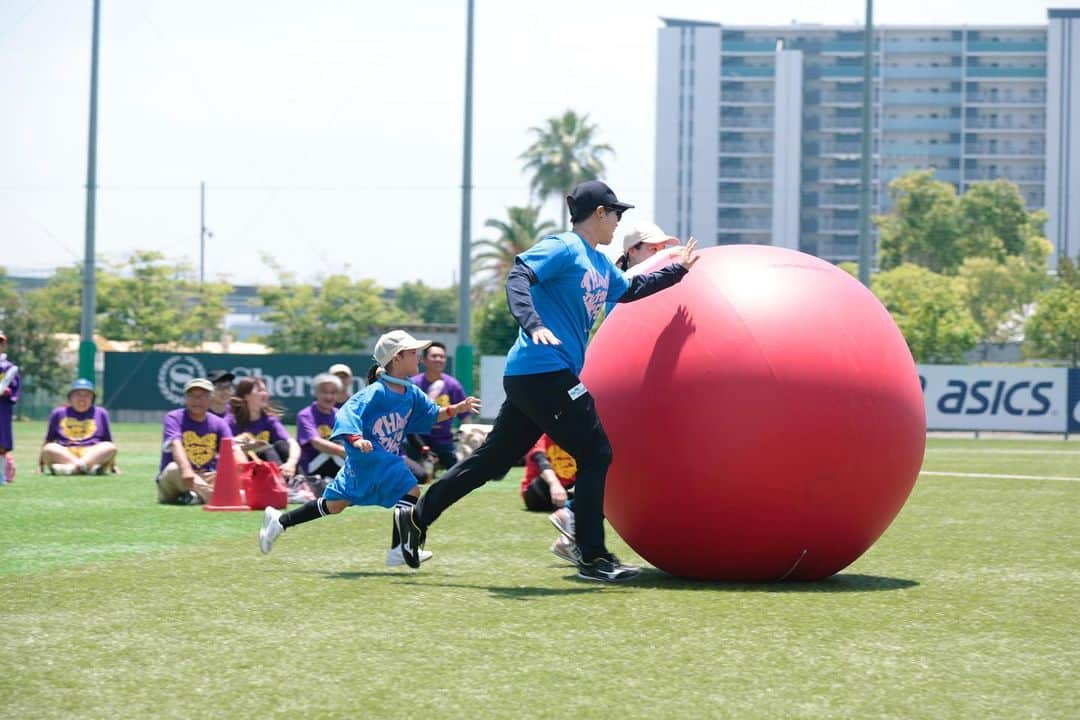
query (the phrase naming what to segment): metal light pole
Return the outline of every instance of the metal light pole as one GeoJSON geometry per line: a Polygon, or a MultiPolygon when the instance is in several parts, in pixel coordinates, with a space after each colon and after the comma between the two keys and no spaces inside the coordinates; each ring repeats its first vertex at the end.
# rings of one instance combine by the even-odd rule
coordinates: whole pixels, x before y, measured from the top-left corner
{"type": "Polygon", "coordinates": [[[473,348],[471,344],[471,319],[470,306],[471,284],[471,206],[472,112],[473,47],[474,29],[474,0],[467,0],[467,29],[464,122],[462,196],[458,328],[458,344],[455,362],[455,372],[467,395],[473,393],[473,348]]]}
{"type": "Polygon", "coordinates": [[[95,380],[95,368],[96,346],[94,341],[95,297],[95,230],[96,180],[97,98],[100,0],[93,0],[93,11],[91,74],[88,155],[85,240],[81,316],[81,334],[78,369],[79,377],[95,380]]]}
{"type": "Polygon", "coordinates": [[[864,38],[862,129],[861,180],[860,205],[860,228],[858,250],[858,276],[861,283],[869,288],[871,269],[871,247],[870,220],[872,197],[872,168],[873,160],[872,115],[874,95],[873,90],[874,43],[873,32],[873,0],[866,0],[866,12],[864,38]]]}

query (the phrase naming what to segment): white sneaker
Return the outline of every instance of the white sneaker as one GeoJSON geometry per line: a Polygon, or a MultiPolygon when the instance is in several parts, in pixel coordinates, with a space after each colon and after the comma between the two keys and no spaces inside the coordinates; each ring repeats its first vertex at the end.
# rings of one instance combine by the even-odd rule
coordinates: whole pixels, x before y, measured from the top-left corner
{"type": "Polygon", "coordinates": [[[564,507],[557,510],[548,516],[549,520],[552,524],[564,537],[572,542],[575,542],[575,522],[574,513],[569,509],[564,507]]]}
{"type": "Polygon", "coordinates": [[[54,475],[70,476],[76,474],[76,466],[71,464],[55,463],[50,466],[51,473],[54,475]]]}
{"type": "MultiPolygon", "coordinates": [[[[400,544],[387,551],[386,561],[386,565],[390,567],[400,566],[406,564],[400,544]]],[[[434,554],[430,551],[421,549],[418,554],[419,560],[422,563],[430,559],[434,554]]]]}
{"type": "Polygon", "coordinates": [[[581,557],[576,545],[572,542],[563,537],[559,537],[554,542],[550,549],[555,556],[567,562],[576,566],[580,563],[581,557]]]}
{"type": "Polygon", "coordinates": [[[271,551],[274,541],[284,532],[284,528],[281,524],[279,519],[282,513],[274,507],[266,507],[264,512],[263,525],[259,535],[259,543],[260,549],[263,554],[267,554],[271,551]]]}

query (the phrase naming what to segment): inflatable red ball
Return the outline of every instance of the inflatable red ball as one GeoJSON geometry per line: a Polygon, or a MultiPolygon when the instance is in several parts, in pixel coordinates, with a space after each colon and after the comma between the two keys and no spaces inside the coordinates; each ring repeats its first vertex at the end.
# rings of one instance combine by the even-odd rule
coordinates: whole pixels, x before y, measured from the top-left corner
{"type": "Polygon", "coordinates": [[[698,263],[679,285],[610,313],[590,345],[582,378],[594,396],[614,450],[614,461],[607,477],[605,511],[610,523],[635,551],[658,568],[686,578],[739,581],[812,580],[830,576],[852,563],[883,533],[910,495],[923,459],[926,426],[924,402],[916,369],[905,341],[883,305],[853,277],[821,259],[772,246],[738,245],[703,249],[698,263]]]}

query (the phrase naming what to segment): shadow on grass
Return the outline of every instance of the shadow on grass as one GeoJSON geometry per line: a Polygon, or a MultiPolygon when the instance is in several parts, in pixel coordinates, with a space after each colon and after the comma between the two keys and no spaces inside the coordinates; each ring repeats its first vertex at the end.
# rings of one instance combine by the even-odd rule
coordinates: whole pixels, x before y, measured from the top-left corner
{"type": "Polygon", "coordinates": [[[787,581],[768,583],[748,583],[694,580],[674,576],[654,568],[646,567],[632,586],[644,588],[728,592],[805,593],[835,593],[892,591],[915,587],[920,584],[914,580],[859,574],[839,574],[817,581],[787,581]]]}
{"type": "Polygon", "coordinates": [[[323,573],[327,578],[335,579],[392,578],[402,580],[400,584],[427,587],[481,590],[489,592],[494,597],[513,600],[526,600],[534,598],[559,597],[594,592],[600,588],[595,584],[581,587],[569,588],[536,587],[524,586],[495,586],[478,584],[438,582],[430,575],[431,580],[423,579],[419,576],[398,571],[348,571],[344,572],[323,573]]]}

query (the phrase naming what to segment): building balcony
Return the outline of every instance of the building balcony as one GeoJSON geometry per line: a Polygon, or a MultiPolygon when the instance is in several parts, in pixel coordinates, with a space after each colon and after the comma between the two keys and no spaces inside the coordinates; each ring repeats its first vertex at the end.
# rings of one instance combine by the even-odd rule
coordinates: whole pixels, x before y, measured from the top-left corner
{"type": "Polygon", "coordinates": [[[944,66],[942,67],[885,67],[884,72],[885,79],[945,79],[960,80],[963,76],[963,68],[959,66],[944,66]]]}
{"type": "Polygon", "coordinates": [[[925,106],[950,105],[960,105],[962,98],[961,93],[945,92],[897,92],[893,93],[884,93],[883,98],[883,103],[888,106],[897,105],[925,106]]]}
{"type": "Polygon", "coordinates": [[[1017,168],[1007,167],[994,171],[987,168],[968,168],[965,172],[965,182],[977,182],[1004,179],[1019,184],[1043,184],[1045,180],[1045,169],[1040,166],[1034,169],[1022,170],[1017,168]]]}
{"type": "Polygon", "coordinates": [[[967,94],[966,101],[970,104],[1005,105],[1045,105],[1047,95],[1043,92],[1021,93],[984,91],[972,91],[967,94]]]}
{"type": "Polygon", "coordinates": [[[1045,145],[1030,146],[1026,145],[1015,145],[1008,143],[975,142],[964,145],[964,154],[969,155],[986,155],[1000,157],[1018,156],[1023,157],[1041,157],[1045,155],[1045,145]]]}
{"type": "MultiPolygon", "coordinates": [[[[821,144],[820,155],[851,155],[860,156],[862,152],[862,146],[861,142],[825,142],[821,144]]],[[[872,152],[876,155],[879,151],[876,142],[872,152]]]]}
{"type": "Polygon", "coordinates": [[[859,228],[859,220],[856,218],[837,218],[825,217],[819,223],[819,231],[827,233],[837,233],[858,232],[859,228]]]}
{"type": "Polygon", "coordinates": [[[966,69],[966,74],[968,78],[987,77],[1001,79],[1005,79],[1009,78],[1013,79],[1046,78],[1046,67],[1000,67],[970,66],[966,69]]]}
{"type": "Polygon", "coordinates": [[[747,167],[733,167],[720,165],[718,172],[718,178],[722,181],[765,182],[771,182],[772,178],[772,173],[771,166],[747,167]]]}
{"type": "Polygon", "coordinates": [[[725,155],[771,155],[773,151],[773,146],[771,142],[753,142],[721,141],[719,149],[719,153],[725,155]]]}
{"type": "Polygon", "coordinates": [[[774,101],[774,97],[771,92],[757,91],[748,91],[742,90],[738,91],[730,90],[724,90],[721,95],[720,103],[730,105],[766,105],[771,106],[774,101]]]}
{"type": "Polygon", "coordinates": [[[971,131],[992,130],[990,131],[1040,133],[1045,132],[1045,122],[1033,123],[1029,120],[1019,124],[1013,124],[1011,117],[1007,116],[1001,118],[984,117],[968,118],[965,124],[965,130],[971,131]]]}
{"type": "Polygon", "coordinates": [[[921,144],[917,143],[885,143],[884,148],[884,154],[888,156],[901,157],[923,157],[960,156],[960,145],[956,143],[921,144]]]}
{"type": "Polygon", "coordinates": [[[721,52],[725,54],[760,53],[773,53],[776,49],[776,41],[743,41],[722,41],[720,46],[721,52]]]}
{"type": "Polygon", "coordinates": [[[734,128],[754,130],[772,130],[774,126],[773,118],[757,116],[729,116],[721,115],[720,120],[720,125],[721,129],[728,128],[734,128]]]}
{"type": "Polygon", "coordinates": [[[818,206],[824,208],[855,208],[859,206],[860,200],[859,193],[854,192],[850,193],[825,193],[821,195],[818,202],[818,206]]]}
{"type": "Polygon", "coordinates": [[[722,205],[733,206],[749,206],[770,207],[772,201],[770,193],[762,192],[720,192],[718,195],[718,203],[722,205]]]}
{"type": "Polygon", "coordinates": [[[741,80],[754,79],[771,79],[774,74],[774,66],[759,66],[741,65],[722,63],[720,71],[721,78],[736,78],[741,80]]]}
{"type": "Polygon", "coordinates": [[[821,180],[828,181],[859,181],[861,178],[861,169],[858,167],[827,167],[822,169],[820,176],[821,180]]]}
{"type": "Polygon", "coordinates": [[[883,179],[886,184],[896,178],[914,171],[932,169],[934,170],[934,179],[946,182],[959,183],[960,179],[960,173],[959,169],[944,168],[910,167],[903,169],[889,170],[883,173],[883,179]]]}
{"type": "Polygon", "coordinates": [[[771,218],[765,217],[741,217],[719,216],[717,223],[717,228],[719,232],[728,232],[735,231],[742,232],[767,233],[772,231],[771,218]]]}
{"type": "Polygon", "coordinates": [[[911,39],[913,40],[905,40],[885,41],[885,54],[903,53],[912,54],[948,54],[953,55],[962,53],[962,43],[958,41],[928,41],[911,39]]]}
{"type": "Polygon", "coordinates": [[[1033,40],[1031,41],[969,41],[966,49],[969,54],[991,54],[995,53],[1022,54],[1044,54],[1048,48],[1045,40],[1033,40]]]}
{"type": "Polygon", "coordinates": [[[883,123],[882,128],[887,131],[903,132],[908,131],[960,131],[962,126],[961,117],[953,118],[886,118],[883,123]]]}
{"type": "Polygon", "coordinates": [[[848,117],[837,117],[825,118],[821,120],[821,131],[838,130],[848,130],[852,129],[859,130],[862,126],[862,117],[848,117]]]}
{"type": "Polygon", "coordinates": [[[863,68],[860,66],[824,66],[820,68],[821,77],[826,78],[861,78],[863,74],[863,68]]]}
{"type": "MultiPolygon", "coordinates": [[[[860,91],[823,91],[821,95],[820,103],[825,106],[860,106],[863,101],[863,93],[860,91]]],[[[874,92],[874,103],[880,102],[880,93],[874,92]]]]}

